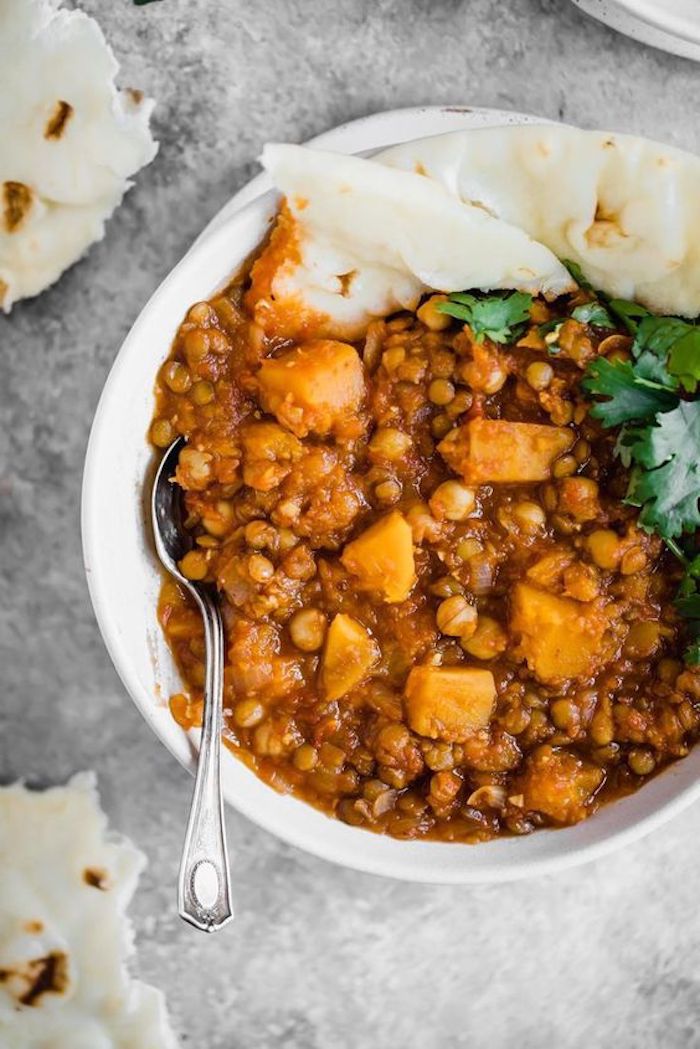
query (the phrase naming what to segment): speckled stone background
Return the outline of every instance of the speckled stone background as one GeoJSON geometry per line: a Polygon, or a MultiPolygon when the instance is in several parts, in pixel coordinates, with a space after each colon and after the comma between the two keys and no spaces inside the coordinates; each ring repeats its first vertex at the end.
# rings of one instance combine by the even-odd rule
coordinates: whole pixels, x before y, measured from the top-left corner
{"type": "Polygon", "coordinates": [[[81,768],[96,767],[110,820],[148,852],[151,862],[133,906],[142,976],[165,989],[183,1046],[195,1049],[463,1049],[600,1049],[678,1049],[700,1045],[700,806],[646,840],[592,866],[551,878],[504,887],[436,888],[399,884],[335,868],[281,844],[230,811],[229,817],[239,918],[224,934],[210,939],[188,928],[175,917],[173,888],[192,782],[148,730],[126,695],[103,648],[83,581],[78,512],[82,462],[92,414],[112,360],[136,313],[205,223],[256,169],[255,158],[266,139],[299,141],[347,119],[388,108],[425,103],[477,104],[520,109],[581,124],[640,132],[699,150],[700,66],[644,48],[586,19],[565,0],[170,0],[137,8],[128,0],[83,0],[82,7],[98,17],[123,66],[122,83],[141,87],[159,101],[153,122],[161,149],[109,226],[107,237],[51,291],[0,319],[0,663],[0,778],[29,775],[54,783],[81,768]]]}

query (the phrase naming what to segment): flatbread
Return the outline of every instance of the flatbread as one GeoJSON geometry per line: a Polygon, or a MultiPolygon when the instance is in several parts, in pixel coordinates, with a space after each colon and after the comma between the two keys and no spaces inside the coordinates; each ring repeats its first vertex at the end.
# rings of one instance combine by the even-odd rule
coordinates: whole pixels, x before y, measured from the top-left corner
{"type": "Polygon", "coordinates": [[[552,250],[560,258],[576,261],[594,287],[609,294],[638,301],[654,312],[692,317],[700,314],[700,157],[638,137],[601,131],[587,131],[560,125],[524,125],[467,130],[409,142],[378,153],[373,159],[393,168],[425,175],[456,198],[476,205],[519,228],[552,250]]]}
{"type": "Polygon", "coordinates": [[[138,91],[116,90],[114,79],[119,67],[97,23],[83,12],[61,10],[52,0],[2,0],[0,7],[0,61],[3,84],[0,101],[0,303],[7,312],[16,300],[37,294],[50,285],[96,241],[103,237],[105,224],[131,184],[129,179],[155,156],[157,147],[148,127],[153,104],[138,91]]]}
{"type": "Polygon", "coordinates": [[[146,859],[129,841],[111,835],[99,805],[94,774],[82,774],[63,787],[34,792],[19,784],[0,789],[0,1045],[9,1049],[175,1049],[176,1041],[166,1017],[164,999],[159,991],[129,977],[124,961],[133,950],[132,935],[125,913],[146,859]]]}
{"type": "Polygon", "coordinates": [[[308,333],[358,338],[371,320],[403,308],[414,308],[425,290],[450,291],[475,287],[486,289],[517,289],[554,297],[576,286],[567,271],[549,249],[537,243],[518,228],[457,199],[437,183],[410,172],[396,171],[369,160],[290,145],[267,145],[261,161],[286,199],[286,208],[270,241],[254,265],[248,303],[264,330],[294,338],[308,333]]]}

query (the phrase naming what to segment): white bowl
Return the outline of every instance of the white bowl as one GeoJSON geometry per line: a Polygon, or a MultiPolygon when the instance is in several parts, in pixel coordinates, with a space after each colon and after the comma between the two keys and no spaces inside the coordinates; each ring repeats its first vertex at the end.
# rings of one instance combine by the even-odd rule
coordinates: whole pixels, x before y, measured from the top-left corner
{"type": "Polygon", "coordinates": [[[697,0],[573,0],[573,2],[589,15],[616,30],[644,44],[687,58],[700,62],[700,6],[697,0]]]}
{"type": "MultiPolygon", "coordinates": [[[[155,733],[188,770],[195,771],[197,733],[186,734],[170,716],[167,697],[182,686],[156,620],[156,604],[161,578],[152,548],[145,510],[145,489],[155,461],[146,437],[152,415],[154,380],[188,305],[221,289],[262,238],[275,211],[275,195],[267,194],[214,225],[195,245],[153,295],[124,342],[107,381],[95,417],[87,453],[83,485],[82,529],[86,572],[94,608],[107,648],[128,692],[155,733]]],[[[595,858],[649,831],[685,807],[700,794],[700,751],[698,747],[687,759],[676,764],[637,793],[602,810],[587,822],[557,831],[540,831],[526,838],[498,840],[476,846],[430,842],[402,841],[364,831],[331,819],[293,797],[277,794],[226,750],[223,757],[223,789],[226,800],[246,816],[275,835],[318,856],[358,870],[420,882],[447,883],[500,882],[568,867],[595,858]]],[[[447,129],[437,114],[431,127],[447,129]]],[[[384,138],[386,144],[402,139],[401,133],[384,138]]],[[[405,131],[408,115],[399,113],[405,131]]],[[[429,133],[423,124],[416,133],[429,133]]]]}

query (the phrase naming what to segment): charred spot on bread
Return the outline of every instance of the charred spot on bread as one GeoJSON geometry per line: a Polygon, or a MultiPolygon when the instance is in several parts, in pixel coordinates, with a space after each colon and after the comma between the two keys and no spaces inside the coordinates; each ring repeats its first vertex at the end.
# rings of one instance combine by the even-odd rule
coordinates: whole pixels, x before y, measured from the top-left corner
{"type": "Polygon", "coordinates": [[[14,233],[21,227],[31,210],[33,202],[33,191],[22,182],[5,181],[2,188],[3,210],[5,228],[8,233],[14,233]]]}
{"type": "Polygon", "coordinates": [[[58,100],[44,130],[44,138],[48,140],[57,140],[62,137],[68,123],[74,112],[73,106],[69,103],[63,100],[58,100]]]}

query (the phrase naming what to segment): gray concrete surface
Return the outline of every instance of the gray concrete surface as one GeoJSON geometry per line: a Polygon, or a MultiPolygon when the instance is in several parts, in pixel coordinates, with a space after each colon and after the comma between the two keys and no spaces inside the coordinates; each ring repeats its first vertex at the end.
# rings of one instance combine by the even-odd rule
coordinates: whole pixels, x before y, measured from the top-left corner
{"type": "Polygon", "coordinates": [[[0,319],[0,541],[2,698],[0,702],[0,777],[31,775],[54,783],[85,767],[96,767],[112,823],[132,836],[152,860],[134,904],[142,975],[165,989],[183,1046],[195,1049],[413,1049],[599,1049],[677,1049],[700,1045],[700,920],[698,916],[700,808],[696,807],[648,840],[587,868],[517,886],[454,889],[403,885],[333,868],[274,840],[232,812],[229,816],[239,920],[224,935],[208,939],[178,922],[172,894],[191,782],[141,721],[112,669],[92,615],[82,572],[78,515],[81,468],[91,417],[113,356],[138,310],[210,216],[255,171],[255,157],[265,139],[300,140],[340,122],[378,110],[421,103],[464,103],[516,108],[578,123],[640,132],[699,149],[700,66],[643,48],[586,19],[564,0],[168,0],[137,8],[128,0],[82,0],[82,7],[98,17],[123,64],[122,83],[141,87],[158,99],[154,124],[162,149],[110,224],[107,237],[51,291],[0,319]]]}

